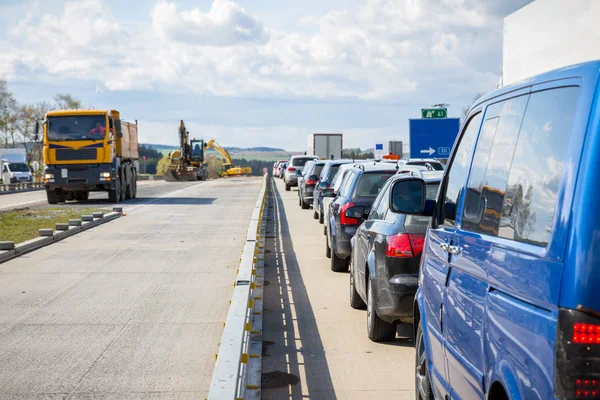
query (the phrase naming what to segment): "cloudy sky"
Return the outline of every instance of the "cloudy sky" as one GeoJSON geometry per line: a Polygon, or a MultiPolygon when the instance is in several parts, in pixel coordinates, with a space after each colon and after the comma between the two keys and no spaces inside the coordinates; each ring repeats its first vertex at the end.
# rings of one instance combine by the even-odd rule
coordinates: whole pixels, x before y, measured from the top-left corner
{"type": "Polygon", "coordinates": [[[495,89],[501,71],[502,19],[532,0],[305,0],[296,2],[269,0],[126,0],[36,0],[0,0],[0,74],[21,103],[51,99],[54,93],[69,92],[91,107],[119,109],[125,120],[139,119],[142,142],[176,144],[178,121],[184,119],[193,136],[216,140],[225,146],[271,146],[303,151],[310,132],[344,132],[346,147],[372,148],[375,141],[408,138],[408,118],[420,118],[420,109],[436,103],[450,103],[449,116],[459,118],[462,108],[469,105],[475,94],[495,89]]]}

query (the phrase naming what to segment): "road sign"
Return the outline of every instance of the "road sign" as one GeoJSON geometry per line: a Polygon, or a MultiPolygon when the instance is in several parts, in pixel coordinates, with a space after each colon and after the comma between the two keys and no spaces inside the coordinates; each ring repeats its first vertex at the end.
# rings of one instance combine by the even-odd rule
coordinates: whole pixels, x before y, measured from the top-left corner
{"type": "Polygon", "coordinates": [[[375,159],[381,159],[385,153],[384,152],[384,147],[383,143],[376,143],[374,147],[374,155],[375,159]]]}
{"type": "Polygon", "coordinates": [[[429,109],[423,109],[421,110],[423,119],[436,119],[447,118],[447,109],[445,108],[433,108],[429,109]]]}
{"type": "Polygon", "coordinates": [[[410,143],[410,158],[448,158],[459,130],[460,122],[460,118],[445,118],[441,119],[413,119],[409,120],[410,143]]]}

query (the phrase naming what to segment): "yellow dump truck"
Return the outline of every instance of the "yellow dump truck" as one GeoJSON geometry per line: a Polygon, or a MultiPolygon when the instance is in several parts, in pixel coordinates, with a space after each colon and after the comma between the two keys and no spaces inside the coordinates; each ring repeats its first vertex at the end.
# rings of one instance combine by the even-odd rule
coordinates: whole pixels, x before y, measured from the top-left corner
{"type": "MultiPolygon", "coordinates": [[[[43,122],[43,153],[45,168],[43,177],[49,205],[68,200],[87,200],[90,191],[107,191],[110,202],[117,202],[136,197],[137,187],[136,181],[139,168],[138,133],[138,123],[129,123],[121,120],[119,111],[114,110],[62,110],[48,112],[43,122]]],[[[37,125],[36,132],[40,131],[37,125]]]]}

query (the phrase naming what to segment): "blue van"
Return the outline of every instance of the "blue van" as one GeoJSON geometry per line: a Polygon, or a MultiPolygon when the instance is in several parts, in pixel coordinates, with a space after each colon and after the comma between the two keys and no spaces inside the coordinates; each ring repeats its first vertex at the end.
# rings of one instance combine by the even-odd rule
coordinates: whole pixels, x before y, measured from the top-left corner
{"type": "Polygon", "coordinates": [[[436,200],[425,200],[425,183],[417,178],[397,182],[397,193],[413,193],[413,201],[395,201],[396,212],[433,217],[423,251],[414,308],[416,359],[416,391],[418,399],[555,399],[600,398],[600,210],[595,209],[600,203],[600,60],[556,70],[488,94],[474,104],[465,120],[450,157],[436,200]]]}

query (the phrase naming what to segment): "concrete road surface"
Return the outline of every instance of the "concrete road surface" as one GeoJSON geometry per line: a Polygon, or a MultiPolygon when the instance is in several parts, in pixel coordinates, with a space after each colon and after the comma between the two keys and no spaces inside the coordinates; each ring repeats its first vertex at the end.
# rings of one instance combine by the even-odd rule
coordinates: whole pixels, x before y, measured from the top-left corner
{"type": "MultiPolygon", "coordinates": [[[[48,205],[45,190],[38,190],[19,193],[5,194],[0,195],[0,212],[17,208],[30,207],[76,207],[101,206],[112,206],[116,204],[108,202],[108,196],[107,192],[91,192],[89,201],[70,201],[56,205],[48,205]]],[[[192,186],[202,182],[167,182],[160,180],[138,181],[138,188],[137,199],[129,200],[119,204],[126,205],[148,203],[169,193],[177,191],[183,187],[192,186]]]]}
{"type": "MultiPolygon", "coordinates": [[[[349,274],[331,272],[329,259],[325,257],[325,239],[322,226],[312,216],[312,210],[302,210],[298,204],[297,191],[286,192],[281,180],[277,178],[272,213],[276,217],[267,232],[267,241],[265,260],[265,279],[269,282],[265,289],[264,332],[262,394],[263,399],[377,399],[414,399],[414,345],[411,339],[399,335],[393,343],[374,343],[367,338],[366,311],[352,309],[349,304],[349,274]]],[[[399,332],[406,336],[410,335],[410,326],[404,325],[399,332]]]]}
{"type": "Polygon", "coordinates": [[[182,184],[173,183],[167,197],[154,197],[147,204],[125,207],[126,216],[0,265],[0,399],[203,399],[207,395],[219,342],[246,233],[261,183],[260,178],[233,178],[207,182],[182,184]]]}

